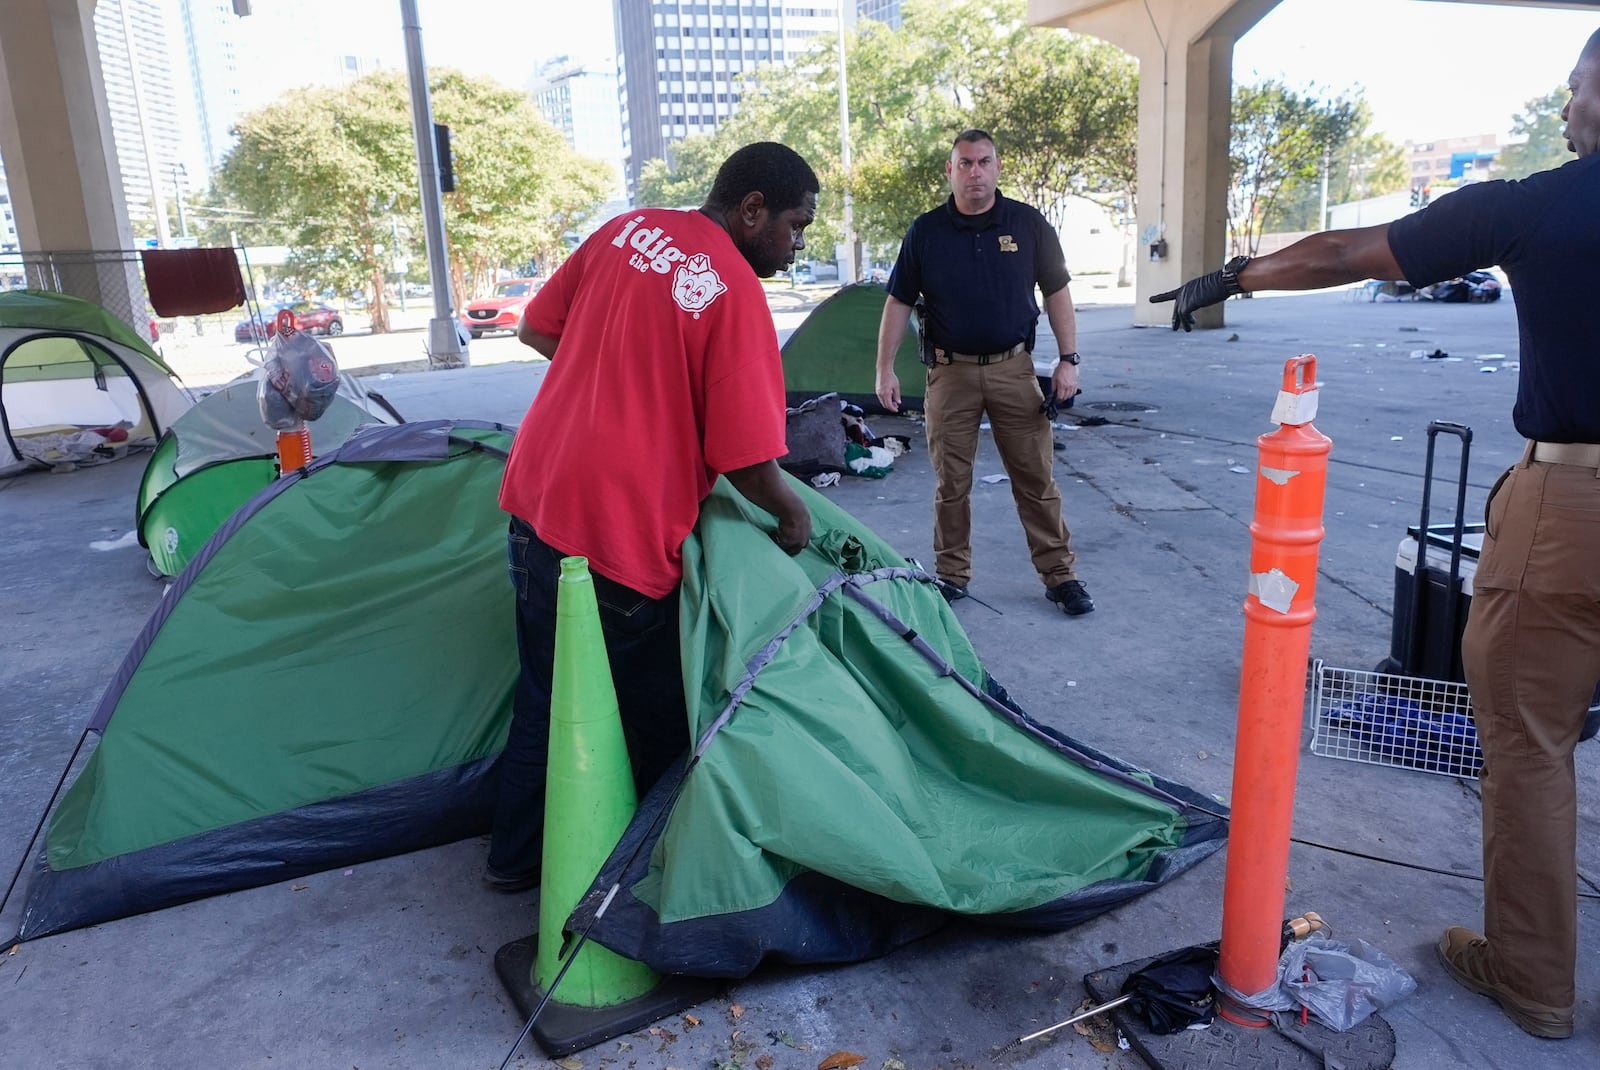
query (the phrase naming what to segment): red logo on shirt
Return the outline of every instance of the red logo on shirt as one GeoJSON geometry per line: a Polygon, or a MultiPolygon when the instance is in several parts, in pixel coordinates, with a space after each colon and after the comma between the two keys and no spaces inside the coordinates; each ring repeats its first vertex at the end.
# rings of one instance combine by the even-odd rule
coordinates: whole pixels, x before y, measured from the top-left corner
{"type": "Polygon", "coordinates": [[[695,318],[727,289],[715,270],[711,268],[709,257],[704,253],[691,256],[686,263],[677,269],[673,282],[673,299],[684,311],[693,313],[695,318]]]}

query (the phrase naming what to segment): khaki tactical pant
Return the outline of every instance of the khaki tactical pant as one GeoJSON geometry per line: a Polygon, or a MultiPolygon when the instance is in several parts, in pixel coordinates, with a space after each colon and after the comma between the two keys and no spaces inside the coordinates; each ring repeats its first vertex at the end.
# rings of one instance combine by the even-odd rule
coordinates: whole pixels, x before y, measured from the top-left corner
{"type": "Polygon", "coordinates": [[[1487,533],[1474,579],[1472,604],[1463,643],[1463,660],[1485,763],[1481,776],[1485,884],[1484,927],[1497,979],[1523,998],[1555,1008],[1572,1007],[1575,998],[1577,813],[1573,753],[1600,670],[1600,472],[1593,468],[1531,461],[1525,456],[1491,493],[1487,533]]]}
{"type": "Polygon", "coordinates": [[[986,366],[962,360],[928,367],[925,411],[929,458],[936,476],[934,545],[936,574],[948,582],[965,585],[971,580],[971,492],[982,417],[987,413],[1037,573],[1048,588],[1074,577],[1070,533],[1062,516],[1060,492],[1053,476],[1053,431],[1040,406],[1043,398],[1029,354],[1022,353],[986,366]]]}

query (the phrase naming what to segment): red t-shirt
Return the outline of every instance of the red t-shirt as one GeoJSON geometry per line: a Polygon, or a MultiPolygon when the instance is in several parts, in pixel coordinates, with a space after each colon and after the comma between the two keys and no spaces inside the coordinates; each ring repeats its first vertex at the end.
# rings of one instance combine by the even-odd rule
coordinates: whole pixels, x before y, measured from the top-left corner
{"type": "Polygon", "coordinates": [[[598,573],[652,597],[665,597],[682,580],[682,545],[718,475],[780,457],[785,453],[785,400],[780,352],[762,284],[723,228],[698,211],[645,209],[612,219],[580,246],[530,302],[523,316],[533,331],[559,339],[556,356],[515,438],[500,494],[501,508],[526,520],[545,542],[566,554],[586,556],[598,573]]]}

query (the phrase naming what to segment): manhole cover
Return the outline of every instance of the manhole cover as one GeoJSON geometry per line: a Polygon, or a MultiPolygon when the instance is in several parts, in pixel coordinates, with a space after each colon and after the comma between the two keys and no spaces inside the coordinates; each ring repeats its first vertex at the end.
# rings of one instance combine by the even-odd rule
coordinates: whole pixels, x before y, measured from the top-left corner
{"type": "Polygon", "coordinates": [[[1160,410],[1145,403],[1133,401],[1099,401],[1087,403],[1082,407],[1100,411],[1153,413],[1160,410]]]}

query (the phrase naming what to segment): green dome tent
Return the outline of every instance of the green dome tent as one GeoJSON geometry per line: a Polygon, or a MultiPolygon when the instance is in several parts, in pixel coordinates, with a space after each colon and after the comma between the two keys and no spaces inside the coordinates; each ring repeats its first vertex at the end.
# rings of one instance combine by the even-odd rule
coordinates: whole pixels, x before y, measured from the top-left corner
{"type": "MultiPolygon", "coordinates": [[[[870,411],[882,411],[875,395],[875,368],[878,333],[887,292],[880,283],[857,283],[841,288],[815,308],[795,329],[781,349],[788,404],[793,407],[829,391],[870,411]]],[[[917,325],[914,319],[896,355],[895,370],[902,384],[904,408],[922,409],[925,372],[919,357],[917,325]]]]}
{"type": "MultiPolygon", "coordinates": [[[[277,476],[275,432],[261,420],[254,373],[238,378],[200,400],[167,429],[147,464],[137,495],[137,527],[140,543],[149,550],[152,568],[163,575],[176,577],[228,516],[277,476]]],[[[342,374],[338,393],[322,416],[308,424],[315,458],[343,444],[357,428],[369,424],[392,424],[404,421],[382,396],[368,393],[356,378],[342,374]]]]}
{"type": "Polygon", "coordinates": [[[30,290],[0,292],[0,476],[30,468],[92,463],[121,456],[129,447],[150,446],[194,402],[161,357],[129,326],[98,305],[68,295],[30,290]],[[127,435],[118,443],[94,430],[115,428],[127,435]]]}

